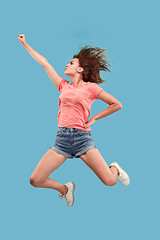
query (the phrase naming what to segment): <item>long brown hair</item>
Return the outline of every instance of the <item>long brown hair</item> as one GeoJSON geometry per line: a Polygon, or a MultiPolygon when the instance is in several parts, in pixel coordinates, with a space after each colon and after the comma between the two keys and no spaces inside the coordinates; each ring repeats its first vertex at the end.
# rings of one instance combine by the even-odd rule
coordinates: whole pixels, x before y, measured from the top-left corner
{"type": "Polygon", "coordinates": [[[83,47],[81,44],[81,48],[79,52],[72,57],[74,58],[78,58],[80,67],[84,67],[82,68],[84,69],[82,73],[83,77],[83,81],[86,82],[91,81],[89,82],[94,82],[98,84],[105,82],[106,82],[106,80],[102,80],[100,76],[100,71],[102,71],[102,70],[107,72],[107,71],[111,72],[109,68],[111,65],[110,66],[109,61],[106,60],[106,54],[105,56],[106,50],[107,49],[102,49],[98,47],[93,47],[88,45],[83,47]]]}

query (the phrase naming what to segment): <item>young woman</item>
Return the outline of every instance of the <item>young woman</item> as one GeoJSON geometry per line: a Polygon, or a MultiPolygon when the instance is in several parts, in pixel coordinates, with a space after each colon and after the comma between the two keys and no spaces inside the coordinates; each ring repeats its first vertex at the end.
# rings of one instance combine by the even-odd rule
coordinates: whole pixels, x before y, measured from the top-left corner
{"type": "Polygon", "coordinates": [[[17,37],[21,43],[38,63],[42,65],[51,80],[61,93],[59,98],[58,127],[59,127],[54,145],[47,151],[38,164],[30,178],[30,183],[35,187],[51,188],[59,191],[59,198],[63,198],[66,200],[67,206],[71,207],[74,202],[74,197],[75,183],[72,181],[62,184],[50,178],[49,175],[56,169],[61,166],[67,158],[81,158],[93,171],[105,185],[110,186],[115,185],[118,179],[124,186],[130,185],[130,179],[126,172],[115,162],[111,163],[109,167],[94,144],[90,127],[97,120],[107,116],[121,109],[122,107],[121,103],[111,95],[99,87],[99,83],[106,82],[102,80],[99,72],[102,70],[111,72],[109,69],[110,64],[106,59],[105,50],[97,47],[91,47],[87,46],[81,49],[79,53],[73,56],[73,58],[66,66],[64,73],[71,78],[72,84],[68,81],[60,77],[47,60],[28,45],[25,39],[25,35],[22,34],[17,37]],[[91,105],[97,99],[99,99],[110,105],[110,106],[93,117],[88,121],[91,105]]]}

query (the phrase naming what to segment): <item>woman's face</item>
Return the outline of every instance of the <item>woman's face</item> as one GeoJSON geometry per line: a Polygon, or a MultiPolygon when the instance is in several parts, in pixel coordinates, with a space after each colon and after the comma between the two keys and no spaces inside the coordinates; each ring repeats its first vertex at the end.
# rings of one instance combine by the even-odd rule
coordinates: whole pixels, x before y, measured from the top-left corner
{"type": "Polygon", "coordinates": [[[77,73],[79,73],[83,71],[83,68],[79,67],[79,59],[77,58],[75,58],[71,60],[66,66],[65,71],[64,70],[65,75],[69,76],[73,76],[77,73]]]}

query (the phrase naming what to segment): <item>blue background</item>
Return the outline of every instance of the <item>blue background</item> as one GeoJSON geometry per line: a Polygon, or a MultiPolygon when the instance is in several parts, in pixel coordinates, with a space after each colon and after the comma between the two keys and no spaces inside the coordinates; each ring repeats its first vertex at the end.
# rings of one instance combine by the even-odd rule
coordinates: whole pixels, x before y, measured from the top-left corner
{"type": "MultiPolygon", "coordinates": [[[[1,106],[1,211],[1,230],[0,234],[2,239],[77,239],[131,239],[157,239],[158,234],[159,208],[159,146],[159,59],[160,51],[159,44],[160,40],[159,29],[159,1],[110,1],[106,0],[92,1],[80,1],[17,1],[3,2],[1,10],[1,92],[0,96],[1,106]],[[16,37],[20,34],[25,34],[27,43],[35,50],[47,59],[61,77],[71,81],[64,73],[65,66],[72,58],[82,43],[107,49],[107,59],[112,62],[111,68],[112,73],[101,72],[101,77],[107,81],[99,86],[112,95],[122,103],[123,108],[119,111],[97,121],[91,126],[94,142],[108,165],[115,160],[126,170],[130,177],[131,183],[129,187],[125,187],[119,182],[113,187],[106,187],[89,167],[79,158],[69,159],[49,176],[62,184],[73,180],[76,184],[75,197],[75,202],[72,208],[67,207],[65,200],[58,199],[58,191],[44,188],[35,188],[29,184],[30,177],[41,158],[48,150],[55,140],[57,129],[58,100],[59,92],[49,78],[43,67],[34,60],[16,37]]],[[[97,99],[92,105],[90,118],[109,106],[97,99]]]]}

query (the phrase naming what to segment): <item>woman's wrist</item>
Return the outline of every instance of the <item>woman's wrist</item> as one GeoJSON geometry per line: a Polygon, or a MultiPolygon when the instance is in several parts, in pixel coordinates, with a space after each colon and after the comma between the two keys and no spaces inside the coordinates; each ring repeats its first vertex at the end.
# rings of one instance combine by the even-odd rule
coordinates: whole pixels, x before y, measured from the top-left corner
{"type": "Polygon", "coordinates": [[[27,45],[28,45],[26,41],[23,43],[24,48],[25,47],[27,47],[27,45]]]}

